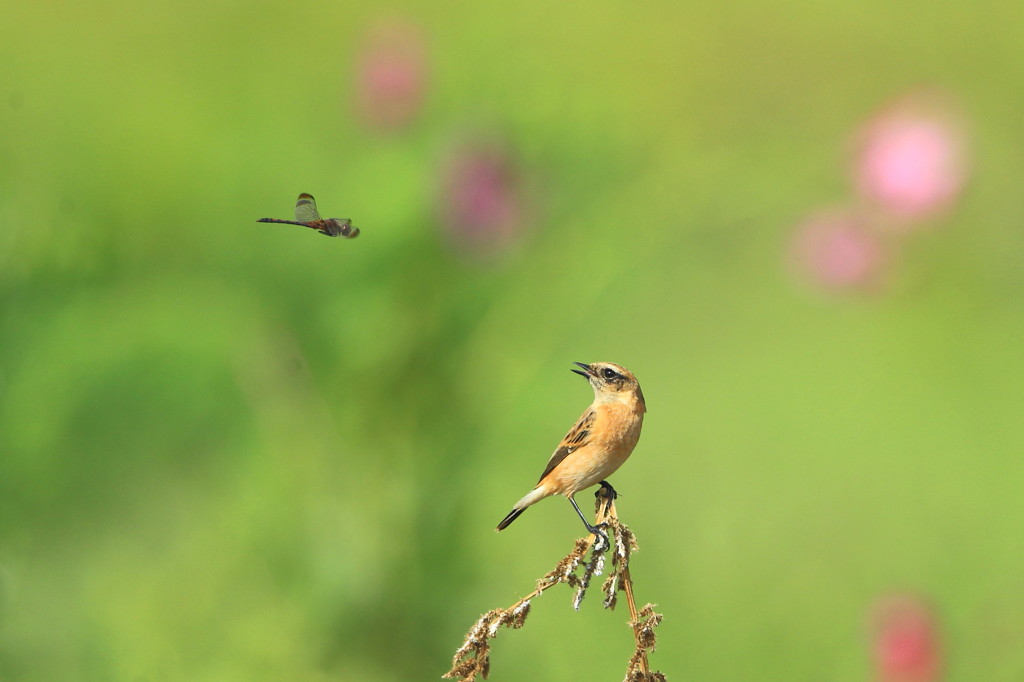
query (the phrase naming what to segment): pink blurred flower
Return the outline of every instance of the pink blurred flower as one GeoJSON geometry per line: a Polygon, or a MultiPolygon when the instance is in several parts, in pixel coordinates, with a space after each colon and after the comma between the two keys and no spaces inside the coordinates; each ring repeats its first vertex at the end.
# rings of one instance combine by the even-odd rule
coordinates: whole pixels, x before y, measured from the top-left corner
{"type": "Polygon", "coordinates": [[[451,156],[444,170],[440,209],[442,223],[451,240],[459,249],[479,255],[493,254],[510,245],[521,232],[525,221],[525,203],[519,169],[504,146],[496,142],[483,142],[477,141],[458,148],[451,156]]]}
{"type": "Polygon", "coordinates": [[[942,664],[937,619],[927,604],[918,597],[906,595],[884,597],[875,608],[873,620],[873,650],[878,682],[936,682],[940,679],[942,664]]]}
{"type": "Polygon", "coordinates": [[[832,290],[855,289],[864,289],[879,283],[880,277],[889,259],[885,246],[877,234],[868,227],[863,220],[847,211],[836,210],[812,215],[798,227],[793,246],[794,266],[816,285],[832,290]]]}
{"type": "Polygon", "coordinates": [[[357,58],[355,81],[356,111],[367,125],[381,131],[394,131],[408,126],[420,112],[425,96],[427,76],[426,51],[421,29],[415,24],[404,20],[389,20],[371,30],[357,58]]]}
{"type": "Polygon", "coordinates": [[[966,148],[966,135],[953,112],[953,105],[936,96],[922,94],[909,97],[891,106],[867,122],[859,133],[855,165],[855,183],[858,191],[865,199],[895,217],[905,221],[912,221],[933,215],[948,208],[961,193],[967,177],[966,148]]]}

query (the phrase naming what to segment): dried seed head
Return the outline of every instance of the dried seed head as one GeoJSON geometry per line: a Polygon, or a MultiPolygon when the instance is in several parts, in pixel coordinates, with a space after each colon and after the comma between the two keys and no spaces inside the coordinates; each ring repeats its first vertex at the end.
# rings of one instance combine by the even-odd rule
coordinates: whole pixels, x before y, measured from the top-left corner
{"type": "Polygon", "coordinates": [[[655,613],[652,603],[637,611],[633,596],[633,586],[628,569],[631,552],[638,549],[635,537],[628,527],[618,521],[614,501],[602,506],[599,499],[597,523],[606,525],[609,542],[599,544],[594,535],[577,540],[571,552],[561,559],[551,571],[538,580],[534,591],[508,608],[489,611],[476,621],[453,658],[451,670],[442,677],[446,679],[458,679],[462,682],[473,682],[478,678],[487,678],[490,670],[490,640],[496,637],[502,626],[517,629],[523,627],[531,606],[532,599],[558,583],[566,583],[575,589],[572,605],[578,611],[594,576],[609,572],[602,586],[604,608],[615,608],[619,591],[625,591],[631,612],[638,614],[628,625],[633,629],[636,646],[628,665],[624,682],[664,682],[666,676],[649,670],[648,653],[656,648],[655,628],[661,623],[662,615],[655,613]]]}

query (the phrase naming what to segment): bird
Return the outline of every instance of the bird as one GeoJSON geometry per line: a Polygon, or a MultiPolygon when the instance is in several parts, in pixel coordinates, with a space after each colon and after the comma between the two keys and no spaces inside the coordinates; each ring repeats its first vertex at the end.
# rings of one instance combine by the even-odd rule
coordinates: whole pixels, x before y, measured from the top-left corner
{"type": "Polygon", "coordinates": [[[496,532],[505,529],[530,506],[549,496],[559,494],[568,498],[588,531],[607,542],[607,537],[598,527],[589,523],[574,499],[576,493],[598,483],[614,492],[605,480],[621,466],[632,453],[639,439],[646,410],[644,395],[634,374],[620,365],[608,362],[575,363],[580,369],[570,370],[588,379],[594,391],[594,400],[562,440],[549,460],[535,487],[517,502],[496,527],[496,532]]]}

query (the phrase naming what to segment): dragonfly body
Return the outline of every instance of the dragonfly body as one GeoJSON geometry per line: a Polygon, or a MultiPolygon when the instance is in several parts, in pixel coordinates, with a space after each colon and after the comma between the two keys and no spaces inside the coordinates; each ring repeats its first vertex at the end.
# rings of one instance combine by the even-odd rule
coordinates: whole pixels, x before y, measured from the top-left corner
{"type": "Polygon", "coordinates": [[[340,236],[348,238],[354,238],[359,235],[359,228],[352,226],[350,220],[335,218],[325,219],[321,218],[316,208],[315,200],[312,195],[304,193],[299,195],[295,210],[295,220],[289,220],[269,218],[258,219],[257,222],[291,224],[298,225],[314,229],[327,236],[335,237],[340,236]]]}
{"type": "Polygon", "coordinates": [[[352,238],[358,235],[360,229],[352,227],[349,219],[324,219],[313,221],[301,221],[267,218],[257,219],[257,222],[289,224],[304,226],[314,229],[327,236],[343,236],[348,238],[352,238]]]}

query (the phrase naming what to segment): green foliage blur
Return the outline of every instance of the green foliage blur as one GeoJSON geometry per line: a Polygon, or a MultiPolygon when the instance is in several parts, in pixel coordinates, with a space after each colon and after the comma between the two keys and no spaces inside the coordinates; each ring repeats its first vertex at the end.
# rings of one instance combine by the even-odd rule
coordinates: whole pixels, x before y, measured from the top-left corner
{"type": "MultiPolygon", "coordinates": [[[[528,592],[582,531],[565,500],[544,500],[499,536],[492,528],[535,481],[554,446],[592,397],[569,363],[613,360],[638,374],[650,408],[640,446],[614,479],[620,513],[639,538],[632,565],[638,598],[665,614],[652,664],[675,680],[869,680],[872,603],[893,591],[920,594],[936,609],[947,680],[1020,680],[1024,674],[1024,470],[1017,461],[1024,447],[1024,249],[1021,9],[1012,3],[495,3],[113,2],[7,4],[0,32],[0,680],[438,680],[475,618],[528,592]],[[848,143],[856,128],[889,100],[921,86],[942,88],[961,103],[971,136],[972,177],[957,205],[905,238],[882,288],[828,293],[794,275],[787,260],[794,228],[808,212],[849,199],[848,143]],[[485,253],[464,248],[445,222],[445,168],[457,151],[478,138],[500,141],[519,213],[507,242],[485,253]],[[394,19],[419,28],[425,65],[422,102],[406,124],[382,131],[356,107],[357,66],[375,26],[394,19]],[[325,216],[350,217],[363,233],[357,240],[328,239],[301,227],[255,224],[257,217],[289,218],[298,192],[314,193],[325,216]]],[[[607,613],[592,594],[577,614],[560,587],[537,600],[524,630],[502,632],[496,641],[491,680],[620,680],[633,647],[624,606],[607,613]]]]}

